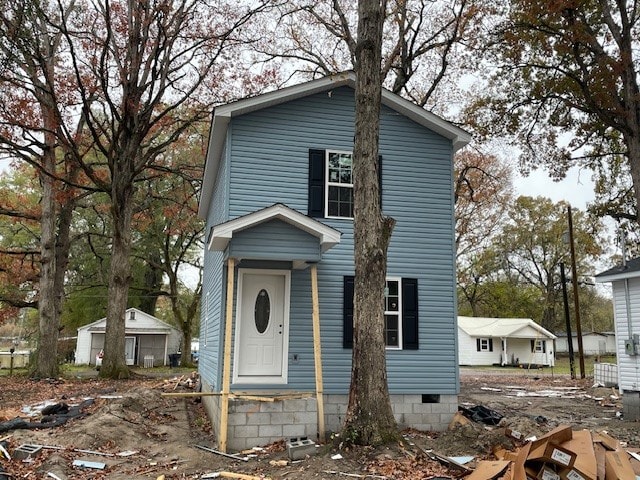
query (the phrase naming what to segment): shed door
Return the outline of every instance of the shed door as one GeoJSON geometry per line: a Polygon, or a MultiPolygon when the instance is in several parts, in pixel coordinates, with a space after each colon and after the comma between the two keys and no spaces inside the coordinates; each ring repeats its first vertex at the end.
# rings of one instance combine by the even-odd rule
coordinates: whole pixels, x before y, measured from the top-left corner
{"type": "Polygon", "coordinates": [[[135,357],[136,337],[125,337],[125,355],[126,365],[135,365],[135,357]]]}
{"type": "Polygon", "coordinates": [[[283,383],[286,379],[286,356],[285,347],[288,334],[288,273],[252,273],[248,270],[240,273],[241,282],[238,305],[238,325],[237,323],[234,381],[244,383],[283,383]]]}

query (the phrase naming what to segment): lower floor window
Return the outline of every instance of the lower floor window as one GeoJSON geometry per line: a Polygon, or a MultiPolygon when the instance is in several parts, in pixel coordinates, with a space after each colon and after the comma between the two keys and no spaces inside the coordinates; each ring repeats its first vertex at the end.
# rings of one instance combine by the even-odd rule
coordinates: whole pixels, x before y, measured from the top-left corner
{"type": "Polygon", "coordinates": [[[385,334],[386,346],[390,348],[402,348],[401,341],[401,298],[400,279],[387,279],[385,289],[385,334]]]}

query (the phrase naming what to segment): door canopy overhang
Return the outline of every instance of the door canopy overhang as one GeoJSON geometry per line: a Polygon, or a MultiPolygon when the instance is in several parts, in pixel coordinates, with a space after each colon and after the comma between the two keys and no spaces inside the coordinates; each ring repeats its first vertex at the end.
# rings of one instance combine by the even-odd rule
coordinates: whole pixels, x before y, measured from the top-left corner
{"type": "Polygon", "coordinates": [[[208,248],[214,251],[225,251],[235,234],[252,228],[263,223],[275,220],[280,220],[317,238],[319,242],[321,252],[323,253],[340,243],[341,233],[335,229],[292,209],[281,203],[277,203],[271,206],[214,226],[211,231],[208,248]]]}

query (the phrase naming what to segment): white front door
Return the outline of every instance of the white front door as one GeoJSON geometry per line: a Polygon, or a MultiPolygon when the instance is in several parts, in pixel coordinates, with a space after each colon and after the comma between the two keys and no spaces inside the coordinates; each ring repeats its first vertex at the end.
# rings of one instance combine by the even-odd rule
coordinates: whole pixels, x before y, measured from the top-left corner
{"type": "Polygon", "coordinates": [[[136,337],[125,337],[125,355],[126,365],[135,365],[135,355],[136,337]]]}
{"type": "Polygon", "coordinates": [[[288,335],[289,285],[289,271],[239,270],[239,293],[235,350],[234,382],[245,383],[286,383],[287,360],[286,351],[288,335]]]}

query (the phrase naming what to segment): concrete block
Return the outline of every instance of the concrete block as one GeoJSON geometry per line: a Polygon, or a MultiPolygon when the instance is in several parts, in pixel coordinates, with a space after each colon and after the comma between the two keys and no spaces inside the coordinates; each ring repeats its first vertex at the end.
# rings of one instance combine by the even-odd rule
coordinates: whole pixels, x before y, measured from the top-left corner
{"type": "Polygon", "coordinates": [[[430,414],[438,410],[433,408],[438,406],[438,404],[424,403],[415,403],[413,404],[412,405],[412,413],[426,414],[430,414]]]}
{"type": "MultiPolygon", "coordinates": [[[[422,403],[422,397],[421,395],[411,394],[407,394],[405,395],[400,395],[394,396],[392,397],[398,397],[397,400],[398,403],[402,403],[417,404],[422,403]]],[[[394,399],[392,401],[396,399],[394,398],[394,399]]]]}
{"type": "Polygon", "coordinates": [[[307,426],[302,424],[297,424],[295,425],[284,425],[282,428],[284,438],[289,438],[309,436],[312,433],[309,431],[307,431],[307,426]]]}
{"type": "Polygon", "coordinates": [[[248,423],[247,420],[247,414],[243,413],[232,413],[234,414],[229,414],[228,419],[228,425],[236,426],[237,425],[245,425],[248,423]]]}
{"type": "Polygon", "coordinates": [[[301,460],[309,456],[315,455],[316,451],[316,444],[312,440],[306,439],[300,439],[294,438],[287,442],[286,444],[289,458],[294,461],[297,460],[301,460]]]}
{"type": "Polygon", "coordinates": [[[413,413],[412,404],[408,403],[394,403],[396,404],[392,404],[392,408],[393,412],[397,414],[408,413],[413,413]]]}
{"type": "Polygon", "coordinates": [[[407,426],[411,426],[424,423],[424,416],[420,414],[410,413],[412,414],[405,414],[404,416],[404,420],[407,426]]]}
{"type": "Polygon", "coordinates": [[[272,413],[278,413],[283,411],[283,402],[278,401],[276,402],[261,402],[260,405],[260,410],[261,412],[272,413]]]}
{"type": "Polygon", "coordinates": [[[229,428],[229,432],[228,437],[232,438],[236,437],[238,438],[259,437],[259,427],[255,425],[249,426],[237,426],[229,428]]]}
{"type": "Polygon", "coordinates": [[[425,405],[430,405],[432,408],[431,412],[440,414],[443,413],[450,413],[450,406],[447,404],[437,403],[433,403],[435,404],[427,404],[425,405]]]}
{"type": "Polygon", "coordinates": [[[255,402],[241,401],[234,401],[229,403],[229,411],[241,413],[255,413],[260,411],[260,407],[259,403],[255,402]]]}
{"type": "Polygon", "coordinates": [[[260,425],[258,428],[258,437],[273,437],[282,438],[283,434],[282,425],[260,425]]]}
{"type": "Polygon", "coordinates": [[[42,449],[41,445],[22,444],[13,451],[12,458],[15,460],[23,460],[29,458],[33,458],[37,457],[40,453],[42,449]]]}
{"type": "Polygon", "coordinates": [[[247,413],[247,425],[266,425],[271,424],[271,415],[273,415],[269,413],[260,412],[256,413],[247,413]]]}
{"type": "Polygon", "coordinates": [[[307,403],[311,403],[315,404],[315,402],[309,402],[305,399],[294,399],[290,400],[283,401],[283,412],[292,412],[307,411],[308,407],[307,403]]]}
{"type": "Polygon", "coordinates": [[[294,418],[292,423],[313,424],[317,424],[317,412],[306,412],[302,413],[297,413],[293,414],[294,418]]]}
{"type": "Polygon", "coordinates": [[[303,422],[296,422],[296,420],[299,415],[298,413],[289,412],[283,413],[270,413],[271,420],[270,424],[277,425],[289,425],[295,423],[305,423],[303,422]]]}

